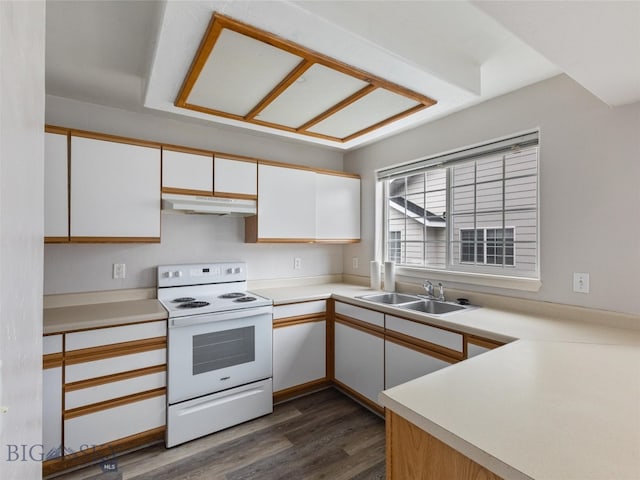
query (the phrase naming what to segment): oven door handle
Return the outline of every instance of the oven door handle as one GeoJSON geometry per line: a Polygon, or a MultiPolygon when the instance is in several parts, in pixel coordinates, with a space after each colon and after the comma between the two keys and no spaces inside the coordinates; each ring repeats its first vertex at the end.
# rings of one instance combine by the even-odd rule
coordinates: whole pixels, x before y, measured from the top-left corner
{"type": "Polygon", "coordinates": [[[266,314],[271,316],[273,310],[271,306],[265,306],[261,307],[256,307],[231,311],[188,316],[173,318],[169,318],[168,324],[169,328],[179,328],[231,320],[250,318],[252,317],[266,314]]]}

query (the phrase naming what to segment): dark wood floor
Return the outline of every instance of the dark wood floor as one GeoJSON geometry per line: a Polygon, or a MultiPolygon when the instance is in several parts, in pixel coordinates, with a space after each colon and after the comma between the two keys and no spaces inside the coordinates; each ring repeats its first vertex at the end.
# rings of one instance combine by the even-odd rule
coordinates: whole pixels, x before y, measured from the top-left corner
{"type": "Polygon", "coordinates": [[[117,458],[117,472],[102,473],[100,466],[92,466],[55,478],[67,480],[205,480],[367,480],[384,479],[385,467],[384,420],[334,389],[328,389],[276,406],[272,414],[168,450],[162,445],[154,446],[117,458]]]}

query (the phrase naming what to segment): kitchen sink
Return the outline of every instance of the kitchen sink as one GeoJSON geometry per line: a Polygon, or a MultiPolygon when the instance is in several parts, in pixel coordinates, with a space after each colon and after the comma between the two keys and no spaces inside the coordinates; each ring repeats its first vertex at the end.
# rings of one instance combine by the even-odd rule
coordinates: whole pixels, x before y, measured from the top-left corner
{"type": "Polygon", "coordinates": [[[387,304],[394,305],[402,304],[410,302],[414,302],[420,298],[416,296],[397,293],[388,293],[386,294],[372,294],[356,297],[365,300],[377,303],[387,304]]]}
{"type": "Polygon", "coordinates": [[[422,300],[403,304],[400,308],[421,312],[429,314],[440,315],[447,314],[467,309],[470,307],[461,305],[430,300],[422,300]]]}

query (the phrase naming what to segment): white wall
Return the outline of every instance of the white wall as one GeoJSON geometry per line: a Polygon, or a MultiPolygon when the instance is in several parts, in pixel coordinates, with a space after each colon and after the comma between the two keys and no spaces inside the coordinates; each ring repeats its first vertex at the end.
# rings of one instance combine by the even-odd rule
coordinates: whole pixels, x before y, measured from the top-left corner
{"type": "Polygon", "coordinates": [[[0,476],[4,480],[41,478],[40,446],[42,438],[42,269],[44,117],[44,48],[45,2],[0,1],[0,364],[0,405],[8,408],[8,412],[0,415],[0,476]],[[27,458],[22,455],[22,446],[16,449],[11,445],[26,445],[27,458]]]}
{"type": "Polygon", "coordinates": [[[615,311],[640,314],[640,304],[637,299],[637,274],[640,270],[640,186],[640,103],[611,109],[565,75],[559,76],[508,94],[345,155],[345,170],[358,173],[363,177],[362,244],[345,247],[344,273],[359,273],[351,270],[349,258],[371,259],[374,254],[374,170],[515,133],[539,127],[541,137],[540,160],[541,275],[542,287],[538,293],[526,293],[506,289],[500,290],[468,286],[469,291],[484,291],[551,302],[577,305],[615,311]],[[590,294],[581,294],[572,292],[572,272],[590,272],[590,294]]]}
{"type": "MultiPolygon", "coordinates": [[[[96,245],[56,244],[46,245],[44,251],[44,294],[80,292],[156,286],[155,267],[161,264],[242,260],[247,262],[250,280],[289,277],[301,277],[342,273],[342,247],[338,245],[282,244],[244,244],[244,219],[199,215],[182,215],[162,214],[162,240],[160,244],[96,245]],[[120,280],[111,279],[113,263],[126,263],[127,278],[120,280]],[[293,270],[294,257],[302,258],[302,269],[293,270]]],[[[328,148],[309,146],[299,142],[280,140],[271,136],[244,133],[233,127],[217,127],[197,121],[179,121],[169,114],[153,114],[149,112],[132,112],[70,100],[65,98],[48,96],[46,106],[46,122],[50,124],[182,145],[330,169],[342,170],[342,153],[328,148]]]]}

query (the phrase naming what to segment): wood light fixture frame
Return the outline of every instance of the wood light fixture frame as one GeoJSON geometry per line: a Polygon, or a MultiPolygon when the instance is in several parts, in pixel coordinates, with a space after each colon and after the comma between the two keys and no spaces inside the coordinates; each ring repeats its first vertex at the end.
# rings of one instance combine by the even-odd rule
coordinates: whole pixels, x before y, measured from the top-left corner
{"type": "Polygon", "coordinates": [[[221,117],[342,143],[346,142],[434,105],[436,101],[429,97],[353,67],[268,32],[259,29],[218,13],[214,13],[178,95],[175,101],[175,106],[221,117]],[[218,40],[225,29],[235,32],[299,57],[301,61],[260,101],[245,115],[239,115],[192,103],[188,99],[218,40]],[[256,117],[297,81],[314,65],[319,65],[367,83],[365,86],[297,127],[288,126],[262,120],[256,117]],[[311,131],[311,128],[353,104],[376,90],[381,90],[404,97],[416,103],[410,108],[373,123],[342,138],[311,131]]]}

